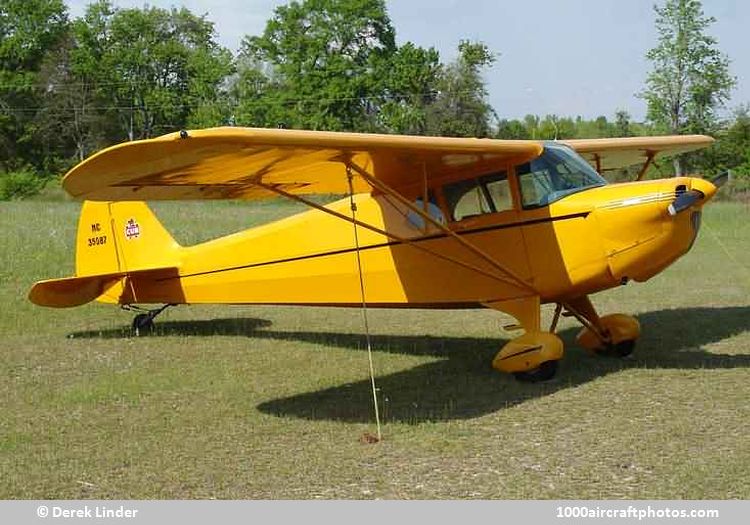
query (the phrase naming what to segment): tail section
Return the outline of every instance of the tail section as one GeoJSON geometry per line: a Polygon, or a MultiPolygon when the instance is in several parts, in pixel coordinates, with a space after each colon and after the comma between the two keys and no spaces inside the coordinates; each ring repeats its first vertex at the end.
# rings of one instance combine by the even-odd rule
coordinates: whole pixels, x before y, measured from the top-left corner
{"type": "Polygon", "coordinates": [[[46,280],[35,283],[29,293],[29,299],[36,305],[59,308],[79,306],[95,300],[101,302],[117,304],[131,304],[141,302],[165,302],[139,292],[144,288],[159,289],[170,297],[170,302],[182,296],[178,284],[179,270],[175,267],[165,267],[126,273],[117,273],[46,280]],[[169,284],[162,284],[168,280],[169,284]]]}
{"type": "MultiPolygon", "coordinates": [[[[35,284],[29,294],[29,299],[37,305],[57,307],[79,306],[93,300],[104,302],[128,304],[140,301],[141,297],[148,300],[142,302],[162,302],[149,295],[141,295],[138,291],[151,282],[147,289],[154,290],[153,283],[178,276],[181,248],[161,224],[144,202],[101,202],[85,201],[81,210],[76,241],[76,277],[43,281],[35,284]]],[[[158,286],[173,297],[176,293],[172,286],[158,286]]]]}
{"type": "Polygon", "coordinates": [[[100,275],[111,273],[123,273],[163,267],[173,267],[178,265],[180,247],[144,202],[102,202],[84,201],[79,221],[76,245],[76,276],[100,275]]]}

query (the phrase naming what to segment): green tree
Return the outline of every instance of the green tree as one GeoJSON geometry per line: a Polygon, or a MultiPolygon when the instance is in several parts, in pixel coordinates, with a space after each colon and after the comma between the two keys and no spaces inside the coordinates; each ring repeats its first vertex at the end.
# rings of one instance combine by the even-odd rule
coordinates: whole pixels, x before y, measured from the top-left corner
{"type": "Polygon", "coordinates": [[[305,0],[301,2],[294,1],[277,8],[261,36],[245,37],[239,59],[242,66],[234,91],[239,95],[236,119],[239,125],[273,126],[279,123],[298,128],[337,130],[369,130],[377,127],[377,112],[388,74],[388,61],[396,53],[395,34],[383,0],[305,0]]]}
{"type": "Polygon", "coordinates": [[[74,158],[80,162],[90,153],[122,138],[118,133],[117,116],[113,110],[107,108],[112,104],[103,88],[111,87],[112,75],[103,67],[105,51],[109,41],[109,24],[115,8],[108,2],[97,2],[89,6],[84,17],[73,21],[65,38],[57,50],[48,57],[43,66],[41,74],[44,84],[49,86],[44,96],[44,105],[38,119],[38,124],[45,137],[56,137],[61,155],[74,158]]]}
{"type": "Polygon", "coordinates": [[[734,180],[731,186],[731,191],[745,193],[750,192],[750,106],[745,105],[738,108],[734,113],[733,118],[724,129],[717,133],[717,142],[705,152],[701,159],[701,167],[708,173],[713,175],[731,169],[733,173],[734,180]]]}
{"type": "Polygon", "coordinates": [[[498,120],[496,138],[503,139],[530,139],[531,137],[529,131],[523,122],[515,119],[511,120],[505,119],[498,120]]]}
{"type": "Polygon", "coordinates": [[[528,134],[529,138],[534,139],[538,139],[538,131],[540,124],[541,120],[538,115],[528,114],[523,117],[523,122],[528,134]]]}
{"type": "Polygon", "coordinates": [[[238,60],[238,74],[231,91],[236,105],[236,124],[267,127],[283,124],[294,128],[470,136],[490,135],[493,112],[487,101],[481,70],[495,59],[483,44],[460,43],[458,61],[448,65],[441,64],[438,53],[434,48],[425,49],[408,42],[400,47],[395,44],[395,34],[383,0],[305,0],[278,7],[261,36],[245,37],[238,60]]]}
{"type": "MultiPolygon", "coordinates": [[[[560,117],[557,115],[547,115],[542,119],[537,121],[537,126],[535,130],[535,135],[537,139],[546,140],[559,140],[572,138],[576,136],[576,123],[570,117],[560,117]]],[[[529,122],[534,121],[530,118],[529,122]]]]}
{"type": "MultiPolygon", "coordinates": [[[[716,39],[707,34],[707,29],[716,19],[705,15],[700,0],[666,0],[663,6],[655,6],[656,26],[659,35],[658,44],[645,55],[653,64],[653,69],[646,79],[646,89],[640,94],[648,103],[648,119],[668,133],[677,134],[712,131],[716,124],[716,110],[725,104],[736,81],[729,73],[729,59],[718,50],[716,39]]],[[[680,157],[675,157],[674,163],[675,175],[683,173],[680,157]]]]}
{"type": "Polygon", "coordinates": [[[607,116],[599,115],[595,120],[596,131],[599,138],[607,137],[611,136],[611,132],[610,125],[606,117],[607,116]]]}
{"type": "Polygon", "coordinates": [[[3,0],[0,4],[0,170],[5,171],[20,169],[30,165],[36,170],[45,170],[46,156],[35,121],[41,108],[46,87],[40,79],[40,72],[45,59],[58,47],[67,30],[67,12],[62,0],[3,0]]]}
{"type": "Polygon", "coordinates": [[[386,76],[384,85],[385,91],[382,96],[382,101],[379,113],[380,125],[383,130],[396,133],[422,135],[427,132],[427,119],[428,109],[435,101],[438,95],[438,84],[442,70],[438,52],[433,48],[425,49],[408,42],[396,50],[389,60],[389,72],[386,76]]]}
{"type": "Polygon", "coordinates": [[[458,48],[459,56],[454,62],[443,67],[437,82],[438,93],[434,101],[427,108],[426,132],[431,135],[475,137],[489,137],[492,131],[492,121],[497,116],[487,99],[488,95],[481,71],[495,62],[496,57],[485,44],[460,41],[458,48]]]}
{"type": "Polygon", "coordinates": [[[277,96],[282,87],[282,80],[274,78],[274,73],[271,67],[263,64],[245,52],[241,52],[235,61],[237,72],[236,76],[232,79],[229,91],[233,109],[232,122],[238,125],[256,127],[270,127],[282,124],[286,125],[287,119],[287,108],[280,104],[277,96]]]}
{"type": "Polygon", "coordinates": [[[614,123],[615,136],[620,137],[628,137],[633,135],[631,128],[631,116],[627,111],[623,110],[618,110],[615,114],[615,125],[614,123]]]}
{"type": "Polygon", "coordinates": [[[99,111],[119,124],[117,140],[145,138],[191,125],[218,125],[228,120],[228,109],[222,89],[226,77],[232,70],[232,55],[216,43],[213,24],[203,16],[196,16],[185,8],[168,10],[150,7],[139,9],[116,9],[106,0],[102,0],[89,6],[83,19],[76,24],[76,47],[71,53],[71,69],[81,84],[89,86],[96,99],[104,102],[99,111]]]}

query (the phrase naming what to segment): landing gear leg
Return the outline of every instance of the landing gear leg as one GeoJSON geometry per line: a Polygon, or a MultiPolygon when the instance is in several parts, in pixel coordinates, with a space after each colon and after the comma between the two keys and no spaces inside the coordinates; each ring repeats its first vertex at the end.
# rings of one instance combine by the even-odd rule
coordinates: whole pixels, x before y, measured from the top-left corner
{"type": "MultiPolygon", "coordinates": [[[[154,328],[154,319],[167,308],[173,304],[166,304],[159,308],[145,311],[136,315],[131,325],[133,334],[137,337],[153,332],[154,328]]],[[[140,310],[140,308],[129,306],[126,310],[140,310]]]]}
{"type": "Polygon", "coordinates": [[[640,324],[634,317],[623,314],[615,314],[599,317],[588,297],[584,296],[565,304],[566,309],[582,323],[584,327],[578,334],[576,339],[578,344],[587,350],[597,355],[612,357],[626,357],[634,352],[636,340],[640,337],[640,324]]]}
{"type": "Polygon", "coordinates": [[[540,325],[540,301],[538,297],[528,297],[520,299],[486,305],[512,315],[519,321],[520,325],[513,328],[524,328],[524,334],[509,341],[494,358],[492,365],[497,370],[508,373],[512,373],[517,380],[524,382],[531,382],[535,383],[552,379],[556,374],[558,362],[563,356],[563,341],[553,333],[554,327],[548,332],[542,331],[540,325]]]}

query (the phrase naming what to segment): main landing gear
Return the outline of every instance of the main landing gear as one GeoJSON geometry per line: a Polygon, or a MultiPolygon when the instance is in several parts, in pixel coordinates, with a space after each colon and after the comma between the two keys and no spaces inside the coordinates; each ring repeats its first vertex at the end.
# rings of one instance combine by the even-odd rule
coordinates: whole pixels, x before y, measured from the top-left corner
{"type": "Polygon", "coordinates": [[[563,342],[558,336],[550,332],[530,331],[508,342],[495,357],[492,364],[495,369],[513,374],[519,381],[528,382],[538,382],[552,379],[556,373],[558,361],[563,357],[563,342]]]}
{"type": "Polygon", "coordinates": [[[580,321],[583,327],[576,337],[577,344],[593,354],[609,357],[626,357],[632,354],[641,331],[639,322],[634,317],[624,314],[612,314],[599,317],[587,296],[576,300],[566,305],[569,313],[580,321]]]}
{"type": "Polygon", "coordinates": [[[576,339],[578,344],[593,354],[614,357],[626,357],[634,351],[636,341],[640,335],[640,325],[634,317],[623,314],[615,314],[599,317],[587,296],[564,303],[558,303],[549,331],[541,331],[539,324],[539,303],[530,303],[523,306],[503,304],[503,309],[517,318],[522,325],[513,328],[524,328],[526,333],[508,342],[495,357],[492,364],[494,368],[500,371],[513,374],[517,380],[524,382],[538,382],[550,380],[555,376],[559,361],[564,353],[562,340],[554,333],[561,315],[575,317],[584,325],[576,339]]]}
{"type": "Polygon", "coordinates": [[[134,318],[131,326],[132,332],[136,337],[148,334],[154,332],[154,319],[167,308],[174,305],[170,304],[166,304],[159,308],[146,310],[135,306],[129,305],[123,306],[123,309],[130,311],[139,311],[143,310],[142,313],[138,313],[134,318]]]}

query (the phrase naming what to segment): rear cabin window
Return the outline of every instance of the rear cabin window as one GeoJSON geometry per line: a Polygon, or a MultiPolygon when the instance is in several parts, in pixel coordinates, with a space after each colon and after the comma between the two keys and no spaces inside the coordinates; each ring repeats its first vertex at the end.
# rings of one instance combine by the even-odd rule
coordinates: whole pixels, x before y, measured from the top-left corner
{"type": "Polygon", "coordinates": [[[443,186],[443,192],[453,221],[457,221],[488,213],[493,213],[512,209],[513,203],[506,172],[499,172],[474,179],[465,180],[443,186]]]}
{"type": "MultiPolygon", "coordinates": [[[[426,208],[422,198],[417,198],[414,203],[415,207],[427,213],[432,219],[441,224],[445,224],[446,221],[442,211],[438,205],[434,193],[431,189],[428,193],[428,202],[426,208]]],[[[424,229],[427,227],[425,219],[420,215],[412,210],[408,213],[407,218],[408,222],[419,229],[424,229]]]]}

